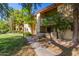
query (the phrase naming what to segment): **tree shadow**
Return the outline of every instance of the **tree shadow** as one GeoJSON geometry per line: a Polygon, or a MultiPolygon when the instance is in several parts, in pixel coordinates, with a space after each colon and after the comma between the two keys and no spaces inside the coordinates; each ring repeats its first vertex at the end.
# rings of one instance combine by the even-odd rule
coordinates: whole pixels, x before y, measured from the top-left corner
{"type": "Polygon", "coordinates": [[[65,47],[57,43],[53,40],[51,40],[51,43],[55,45],[56,46],[57,46],[61,49],[62,49],[63,52],[58,55],[55,56],[71,56],[72,55],[72,51],[74,47],[73,46],[69,47],[65,47]]]}

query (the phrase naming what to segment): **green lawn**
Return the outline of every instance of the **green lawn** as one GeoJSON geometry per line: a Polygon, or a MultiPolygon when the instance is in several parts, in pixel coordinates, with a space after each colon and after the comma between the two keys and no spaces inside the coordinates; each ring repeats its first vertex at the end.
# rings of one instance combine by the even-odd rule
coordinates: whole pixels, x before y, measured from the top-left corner
{"type": "Polygon", "coordinates": [[[23,45],[24,47],[24,40],[22,34],[14,33],[16,34],[0,34],[0,55],[12,55],[16,54],[17,51],[20,50],[23,45]]]}

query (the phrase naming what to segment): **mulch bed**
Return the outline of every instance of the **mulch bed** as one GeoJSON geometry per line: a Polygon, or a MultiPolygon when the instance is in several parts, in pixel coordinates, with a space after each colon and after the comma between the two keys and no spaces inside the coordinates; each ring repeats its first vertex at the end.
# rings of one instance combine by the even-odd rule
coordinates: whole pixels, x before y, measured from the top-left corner
{"type": "Polygon", "coordinates": [[[34,50],[31,46],[24,46],[21,50],[16,53],[16,56],[35,56],[36,54],[34,50]]]}

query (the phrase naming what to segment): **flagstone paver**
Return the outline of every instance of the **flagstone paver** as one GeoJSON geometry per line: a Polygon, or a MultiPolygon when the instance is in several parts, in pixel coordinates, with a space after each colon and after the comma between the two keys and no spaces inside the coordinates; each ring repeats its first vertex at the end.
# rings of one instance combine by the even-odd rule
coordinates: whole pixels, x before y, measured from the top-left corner
{"type": "Polygon", "coordinates": [[[35,51],[38,56],[53,56],[55,55],[46,48],[42,46],[39,42],[35,42],[34,39],[30,38],[28,40],[31,44],[32,47],[35,48],[35,51]]]}
{"type": "Polygon", "coordinates": [[[53,56],[53,54],[48,50],[45,48],[39,47],[35,49],[36,54],[39,56],[53,56]]]}

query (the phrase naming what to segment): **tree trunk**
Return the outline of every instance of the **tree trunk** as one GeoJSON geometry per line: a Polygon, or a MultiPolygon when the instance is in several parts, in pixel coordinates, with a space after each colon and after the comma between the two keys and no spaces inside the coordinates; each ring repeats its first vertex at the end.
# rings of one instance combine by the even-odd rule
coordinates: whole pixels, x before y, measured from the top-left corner
{"type": "Polygon", "coordinates": [[[12,32],[15,32],[16,28],[15,29],[16,26],[15,21],[13,21],[12,26],[12,32]]]}
{"type": "Polygon", "coordinates": [[[31,28],[32,34],[33,36],[35,32],[35,24],[31,24],[31,28]]]}
{"type": "Polygon", "coordinates": [[[12,20],[10,18],[8,23],[9,27],[9,31],[12,32],[12,20]]]}
{"type": "Polygon", "coordinates": [[[25,38],[24,26],[24,22],[23,25],[23,38],[25,38]]]}
{"type": "Polygon", "coordinates": [[[74,19],[73,20],[74,24],[73,37],[73,42],[74,46],[78,45],[78,13],[79,13],[78,11],[79,7],[78,9],[78,4],[73,4],[73,15],[74,19]]]}
{"type": "Polygon", "coordinates": [[[59,38],[58,33],[57,27],[55,30],[56,31],[56,35],[57,39],[59,38]]]}
{"type": "Polygon", "coordinates": [[[64,40],[64,37],[65,31],[61,31],[61,39],[64,40]]]}

